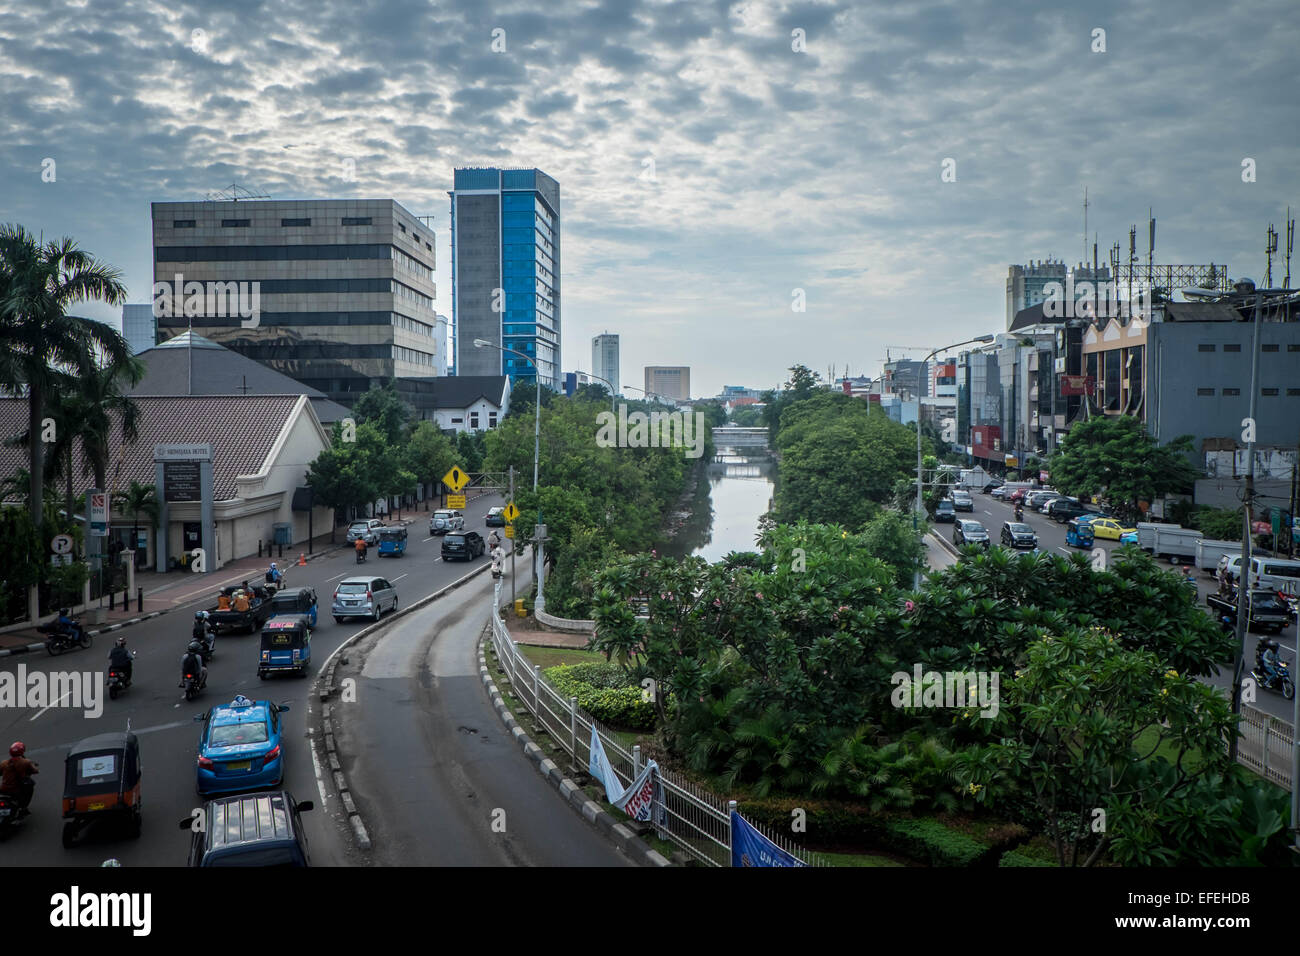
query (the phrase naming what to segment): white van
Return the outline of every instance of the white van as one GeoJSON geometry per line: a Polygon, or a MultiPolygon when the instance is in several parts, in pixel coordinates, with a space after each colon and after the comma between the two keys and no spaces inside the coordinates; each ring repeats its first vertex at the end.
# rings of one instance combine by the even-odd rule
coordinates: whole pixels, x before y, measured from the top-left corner
{"type": "Polygon", "coordinates": [[[1252,557],[1250,567],[1250,584],[1252,588],[1260,587],[1282,591],[1291,595],[1300,594],[1300,560],[1290,560],[1266,557],[1252,557]]]}

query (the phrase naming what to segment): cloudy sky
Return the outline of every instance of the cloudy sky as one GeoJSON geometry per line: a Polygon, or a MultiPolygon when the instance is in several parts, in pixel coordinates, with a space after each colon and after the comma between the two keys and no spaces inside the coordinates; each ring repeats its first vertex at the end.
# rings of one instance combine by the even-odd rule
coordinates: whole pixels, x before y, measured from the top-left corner
{"type": "MultiPolygon", "coordinates": [[[[539,166],[562,184],[564,369],[590,369],[590,336],[606,329],[622,335],[622,380],[638,385],[644,364],[690,364],[694,395],[715,394],[723,384],[774,386],[792,363],[876,375],[888,346],[938,346],[1004,328],[1006,266],[1052,256],[1074,264],[1083,255],[1083,186],[1103,255],[1137,223],[1143,254],[1148,206],[1158,219],[1156,262],[1228,263],[1232,275],[1263,279],[1266,228],[1300,207],[1300,107],[1296,95],[1297,14],[1294,0],[1042,4],[1039,0],[957,0],[953,2],[497,2],[431,0],[0,0],[0,219],[52,235],[71,235],[122,270],[134,302],[150,300],[150,201],[198,199],[233,182],[276,198],[390,197],[435,220],[440,310],[450,314],[448,196],[453,166],[539,166]],[[56,181],[42,182],[44,159],[55,159],[56,181]],[[1254,160],[1255,182],[1243,182],[1244,159],[1254,160]],[[941,177],[950,158],[956,181],[941,177]]],[[[87,306],[81,312],[108,319],[115,311],[87,306]]]]}

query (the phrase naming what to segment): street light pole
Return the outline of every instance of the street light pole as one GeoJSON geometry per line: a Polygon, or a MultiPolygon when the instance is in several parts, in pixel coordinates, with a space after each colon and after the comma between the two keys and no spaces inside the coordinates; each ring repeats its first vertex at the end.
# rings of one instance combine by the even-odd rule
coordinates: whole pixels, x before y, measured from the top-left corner
{"type": "MultiPolygon", "coordinates": [[[[913,516],[913,533],[919,533],[919,514],[924,510],[921,435],[921,405],[919,384],[921,371],[918,369],[917,377],[918,381],[917,396],[916,445],[917,466],[916,479],[917,492],[916,497],[916,506],[913,516]]],[[[921,363],[923,369],[932,357],[941,352],[945,352],[967,344],[992,342],[994,337],[991,333],[931,351],[921,363]]],[[[920,590],[921,571],[919,563],[914,575],[913,590],[920,590]]]]}

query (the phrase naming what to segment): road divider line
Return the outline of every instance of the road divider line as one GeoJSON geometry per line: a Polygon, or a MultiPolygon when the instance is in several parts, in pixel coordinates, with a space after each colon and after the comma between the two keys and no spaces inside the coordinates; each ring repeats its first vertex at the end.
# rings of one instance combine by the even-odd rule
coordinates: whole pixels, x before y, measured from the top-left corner
{"type": "Polygon", "coordinates": [[[409,575],[409,571],[397,577],[392,579],[392,583],[396,584],[396,582],[401,580],[409,575]]]}

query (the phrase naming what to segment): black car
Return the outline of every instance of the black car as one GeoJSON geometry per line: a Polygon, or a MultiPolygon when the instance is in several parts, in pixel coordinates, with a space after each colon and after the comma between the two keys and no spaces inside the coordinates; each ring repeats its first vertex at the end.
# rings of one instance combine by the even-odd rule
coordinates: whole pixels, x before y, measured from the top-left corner
{"type": "Polygon", "coordinates": [[[188,865],[194,867],[309,867],[310,861],[307,838],[299,815],[315,808],[312,801],[297,802],[287,791],[268,791],[210,800],[199,814],[180,821],[180,828],[190,830],[192,834],[188,865]]]}
{"type": "Polygon", "coordinates": [[[454,560],[472,560],[476,557],[484,555],[486,551],[486,544],[482,536],[473,531],[461,531],[447,534],[443,539],[441,547],[441,556],[444,561],[454,560]]]}
{"type": "Polygon", "coordinates": [[[504,513],[505,509],[502,507],[494,507],[488,510],[485,521],[486,526],[491,527],[504,527],[506,524],[504,513]]]}
{"type": "Polygon", "coordinates": [[[961,520],[956,522],[956,526],[953,533],[953,543],[959,546],[976,545],[988,550],[990,546],[990,539],[987,531],[980,522],[972,520],[961,520]]]}
{"type": "Polygon", "coordinates": [[[1075,518],[1087,515],[1095,515],[1103,513],[1094,506],[1086,505],[1076,502],[1056,503],[1051,509],[1049,517],[1055,521],[1063,524],[1075,518]]]}
{"type": "Polygon", "coordinates": [[[954,504],[951,500],[945,499],[938,502],[935,512],[935,523],[944,522],[950,523],[955,521],[955,508],[954,504]]]}
{"type": "Polygon", "coordinates": [[[1038,541],[1037,535],[1029,525],[1020,522],[1008,521],[1003,523],[1001,530],[1001,544],[1018,549],[1033,549],[1037,547],[1038,541]]]}

